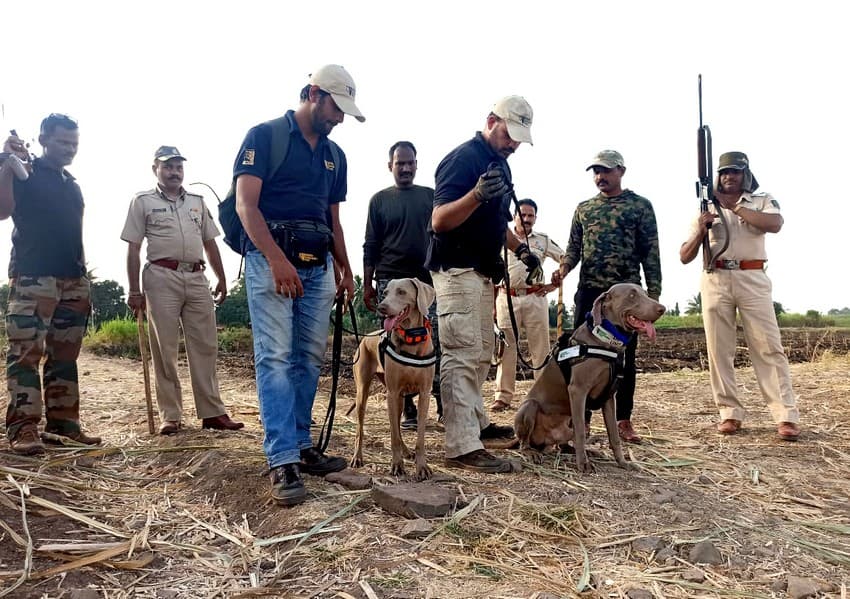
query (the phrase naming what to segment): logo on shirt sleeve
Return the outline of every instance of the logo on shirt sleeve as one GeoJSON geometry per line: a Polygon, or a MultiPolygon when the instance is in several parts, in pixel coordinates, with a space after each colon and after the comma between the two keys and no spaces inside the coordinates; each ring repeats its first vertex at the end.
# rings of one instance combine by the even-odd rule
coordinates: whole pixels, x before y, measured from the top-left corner
{"type": "Polygon", "coordinates": [[[255,162],[255,149],[245,149],[243,156],[242,165],[249,166],[253,166],[255,162]]]}
{"type": "Polygon", "coordinates": [[[327,171],[334,171],[335,169],[335,165],[332,161],[326,160],[324,162],[327,171]]]}

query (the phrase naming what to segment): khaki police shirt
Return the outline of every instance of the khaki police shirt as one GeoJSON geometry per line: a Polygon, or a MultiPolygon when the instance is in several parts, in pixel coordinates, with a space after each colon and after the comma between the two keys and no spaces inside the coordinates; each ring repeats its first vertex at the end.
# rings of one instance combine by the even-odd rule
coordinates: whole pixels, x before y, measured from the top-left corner
{"type": "MultiPolygon", "coordinates": [[[[725,225],[719,218],[715,218],[709,231],[709,240],[712,253],[717,252],[721,249],[727,236],[730,240],[728,247],[721,256],[716,256],[717,259],[734,260],[768,260],[765,248],[765,232],[744,222],[743,218],[738,216],[731,209],[719,208],[723,214],[725,225]]],[[[744,192],[738,200],[737,205],[756,211],[768,214],[780,214],[779,203],[768,193],[748,193],[744,192]]],[[[691,224],[691,235],[696,235],[698,231],[698,218],[691,224]]],[[[708,210],[716,214],[718,209],[711,203],[708,210]]]]}
{"type": "Polygon", "coordinates": [[[176,201],[169,199],[158,187],[148,191],[137,193],[131,201],[121,239],[128,242],[141,243],[143,239],[147,238],[147,258],[149,262],[162,259],[176,260],[182,262],[200,262],[204,257],[204,242],[215,238],[220,234],[201,196],[183,191],[180,198],[176,201]]]}
{"type": "MultiPolygon", "coordinates": [[[[546,257],[550,257],[558,263],[565,252],[545,234],[532,231],[527,241],[529,247],[534,255],[536,255],[542,264],[546,257]]],[[[512,251],[508,251],[508,272],[512,289],[524,289],[530,286],[525,281],[528,274],[526,265],[519,261],[512,251]]],[[[534,285],[539,285],[546,284],[545,279],[534,283],[534,285]]],[[[524,240],[524,235],[517,235],[522,243],[524,240]]]]}

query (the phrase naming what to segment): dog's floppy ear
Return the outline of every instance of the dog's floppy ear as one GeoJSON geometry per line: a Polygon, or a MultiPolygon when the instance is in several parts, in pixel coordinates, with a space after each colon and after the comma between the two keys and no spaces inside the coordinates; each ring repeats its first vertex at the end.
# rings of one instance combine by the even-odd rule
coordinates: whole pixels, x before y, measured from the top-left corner
{"type": "Polygon", "coordinates": [[[609,293],[606,291],[595,300],[592,309],[592,316],[594,325],[601,325],[604,317],[603,315],[602,308],[603,304],[608,297],[609,293]]]}
{"type": "Polygon", "coordinates": [[[419,311],[423,316],[427,316],[428,310],[432,303],[434,302],[436,295],[434,288],[430,285],[421,281],[417,278],[411,279],[415,286],[417,291],[417,307],[419,311]]]}

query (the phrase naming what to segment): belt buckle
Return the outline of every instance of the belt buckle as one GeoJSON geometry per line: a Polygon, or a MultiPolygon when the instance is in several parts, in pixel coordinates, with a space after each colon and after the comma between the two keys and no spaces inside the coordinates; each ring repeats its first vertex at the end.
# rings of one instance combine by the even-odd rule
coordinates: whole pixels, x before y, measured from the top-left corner
{"type": "Polygon", "coordinates": [[[732,259],[734,260],[725,260],[724,263],[724,267],[727,269],[736,270],[740,269],[740,261],[736,259],[732,259]]]}
{"type": "Polygon", "coordinates": [[[176,270],[179,272],[194,272],[194,267],[195,267],[194,263],[182,262],[178,262],[176,270]]]}

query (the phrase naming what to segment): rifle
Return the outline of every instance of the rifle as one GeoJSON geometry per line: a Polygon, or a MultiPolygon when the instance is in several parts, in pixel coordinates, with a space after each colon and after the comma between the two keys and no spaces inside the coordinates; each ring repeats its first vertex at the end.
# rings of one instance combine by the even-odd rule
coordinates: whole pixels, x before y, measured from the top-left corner
{"type": "MultiPolygon", "coordinates": [[[[700,73],[698,81],[699,115],[698,144],[698,180],[696,184],[696,192],[700,202],[700,213],[708,212],[708,201],[715,202],[712,178],[713,173],[712,164],[712,141],[709,126],[703,123],[702,100],[702,81],[700,73]]],[[[702,243],[704,269],[710,273],[714,268],[714,260],[711,254],[709,237],[707,233],[703,238],[702,243]]],[[[711,223],[708,223],[707,228],[711,229],[711,223]]]]}

